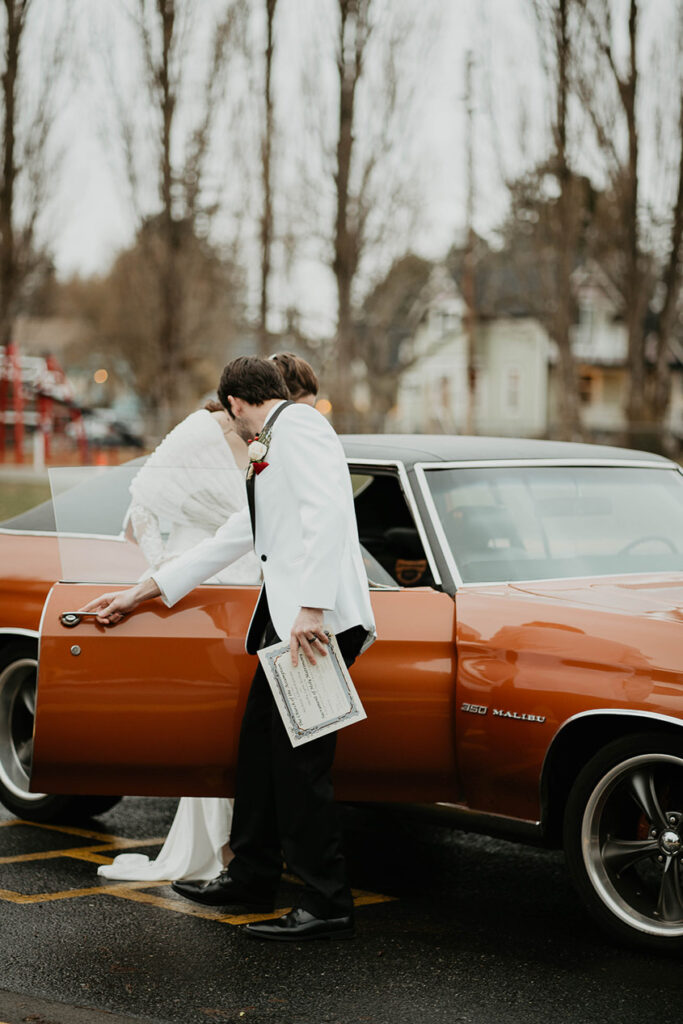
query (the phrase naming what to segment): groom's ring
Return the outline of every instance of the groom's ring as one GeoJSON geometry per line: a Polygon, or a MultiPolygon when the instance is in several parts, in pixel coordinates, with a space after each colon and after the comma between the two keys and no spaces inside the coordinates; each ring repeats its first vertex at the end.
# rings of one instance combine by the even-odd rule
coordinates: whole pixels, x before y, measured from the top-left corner
{"type": "Polygon", "coordinates": [[[310,643],[310,641],[314,641],[317,638],[315,634],[311,635],[306,638],[310,643]]]}

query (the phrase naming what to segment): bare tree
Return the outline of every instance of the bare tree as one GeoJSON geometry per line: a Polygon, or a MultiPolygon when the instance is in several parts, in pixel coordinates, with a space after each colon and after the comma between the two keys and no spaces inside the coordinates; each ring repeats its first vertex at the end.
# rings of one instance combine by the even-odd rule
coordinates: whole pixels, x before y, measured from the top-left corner
{"type": "Polygon", "coordinates": [[[354,197],[351,191],[351,170],[354,153],[354,123],[357,86],[363,73],[365,55],[371,31],[370,14],[373,0],[338,0],[339,14],[337,64],[339,84],[338,133],[336,152],[336,204],[334,238],[334,254],[332,266],[336,281],[338,309],[337,320],[337,352],[335,410],[335,420],[342,429],[349,429],[353,418],[352,407],[352,363],[356,354],[352,302],[352,286],[358,269],[363,225],[361,197],[354,197]]]}
{"type": "MultiPolygon", "coordinates": [[[[578,246],[584,209],[581,199],[581,184],[571,167],[569,129],[569,108],[574,60],[573,43],[576,33],[571,31],[571,15],[578,12],[576,0],[532,0],[541,46],[545,56],[546,74],[554,94],[554,103],[550,120],[552,153],[544,172],[551,174],[556,183],[557,197],[554,207],[555,216],[550,222],[552,237],[545,240],[551,244],[553,257],[549,272],[544,276],[550,288],[550,294],[545,296],[543,321],[557,347],[559,376],[558,398],[560,435],[565,439],[576,439],[581,436],[580,405],[577,368],[572,350],[570,331],[573,319],[572,274],[579,260],[578,246]]],[[[539,251],[539,260],[545,256],[539,251]]]]}
{"type": "MultiPolygon", "coordinates": [[[[38,251],[37,226],[46,209],[51,189],[55,182],[55,164],[48,159],[52,130],[56,116],[57,84],[64,71],[66,58],[64,25],[55,27],[49,54],[43,54],[39,88],[31,103],[29,83],[35,84],[35,58],[29,63],[26,56],[27,38],[38,14],[46,15],[47,7],[34,0],[3,0],[4,16],[4,45],[2,79],[2,177],[0,183],[0,344],[7,345],[11,339],[13,323],[22,303],[24,289],[43,257],[38,251]]],[[[37,33],[33,32],[33,45],[38,46],[37,33]]]]}
{"type": "MultiPolygon", "coordinates": [[[[406,53],[424,35],[414,30],[415,22],[380,0],[332,0],[335,13],[335,52],[336,106],[334,139],[319,137],[323,153],[322,170],[332,188],[334,206],[331,212],[332,230],[327,233],[328,259],[335,283],[337,308],[334,366],[331,373],[335,425],[346,431],[356,427],[359,414],[354,405],[355,370],[362,373],[372,401],[372,390],[376,383],[369,369],[371,360],[365,357],[374,335],[366,332],[361,346],[357,330],[363,295],[397,251],[405,251],[417,206],[411,188],[415,168],[398,158],[399,140],[409,133],[415,82],[406,53]]],[[[318,84],[318,95],[309,99],[321,110],[326,98],[318,84]]]]}
{"type": "Polygon", "coordinates": [[[260,272],[259,343],[261,355],[266,356],[270,349],[267,323],[269,308],[269,289],[272,266],[273,225],[273,189],[272,172],[274,131],[274,102],[272,84],[272,74],[274,54],[274,23],[277,4],[277,0],[265,0],[266,14],[266,44],[264,66],[264,85],[263,89],[264,113],[261,148],[262,206],[260,222],[260,272]]]}
{"type": "MultiPolygon", "coordinates": [[[[150,332],[160,320],[163,294],[159,289],[158,266],[149,256],[155,249],[161,262],[165,244],[162,221],[158,219],[144,223],[134,245],[119,253],[107,275],[84,279],[75,279],[55,287],[54,307],[58,315],[76,317],[87,327],[80,343],[69,350],[69,357],[82,365],[107,365],[113,385],[123,384],[139,395],[143,413],[154,413],[159,375],[158,349],[150,340],[150,332]]],[[[215,389],[218,376],[225,360],[225,352],[235,341],[245,315],[243,304],[244,279],[240,270],[220,248],[196,236],[188,221],[181,227],[176,270],[183,284],[183,303],[178,307],[179,333],[183,343],[185,393],[194,397],[215,389]]]]}
{"type": "Polygon", "coordinates": [[[641,99],[641,78],[639,65],[640,27],[643,14],[639,0],[629,0],[627,26],[628,47],[625,62],[618,59],[611,5],[593,0],[583,0],[589,28],[588,52],[595,55],[581,82],[584,107],[589,116],[609,180],[606,201],[612,204],[611,218],[620,258],[610,260],[609,269],[622,298],[628,341],[629,386],[626,413],[630,431],[637,441],[650,444],[660,434],[670,399],[670,348],[682,278],[680,251],[683,226],[683,97],[680,44],[678,49],[673,89],[666,90],[665,102],[674,97],[673,133],[678,149],[670,205],[662,218],[670,224],[667,252],[657,251],[647,244],[648,222],[653,218],[641,194],[641,142],[647,126],[642,113],[644,107],[653,122],[655,101],[651,95],[646,108],[641,99]],[[607,74],[616,104],[595,85],[595,74],[607,74]],[[655,331],[648,333],[648,315],[659,304],[655,331]],[[620,126],[624,126],[625,148],[619,145],[620,126]]]}
{"type": "Polygon", "coordinates": [[[475,280],[475,257],[474,206],[475,199],[474,176],[474,117],[473,94],[473,52],[468,51],[466,59],[465,86],[465,101],[467,125],[466,136],[466,172],[467,190],[465,234],[466,238],[462,282],[462,290],[465,307],[464,326],[467,339],[467,404],[465,422],[465,433],[469,435],[476,433],[475,422],[477,372],[477,347],[476,343],[477,327],[477,314],[475,280]]]}
{"type": "Polygon", "coordinates": [[[185,309],[192,300],[184,247],[196,248],[196,242],[206,238],[220,202],[208,183],[212,149],[227,86],[230,59],[242,46],[247,7],[244,0],[226,0],[211,29],[203,85],[198,96],[192,90],[187,70],[197,62],[197,43],[192,33],[199,23],[196,0],[137,0],[131,20],[142,63],[142,90],[134,109],[118,91],[113,73],[110,83],[116,107],[119,136],[129,188],[138,223],[137,241],[149,264],[149,286],[156,291],[156,315],[148,324],[147,357],[151,355],[159,369],[148,402],[157,419],[156,432],[165,432],[180,416],[187,398],[184,389],[192,359],[196,357],[186,331],[185,309]],[[144,132],[135,116],[142,100],[149,121],[144,132]],[[155,197],[148,193],[148,168],[156,180],[155,197]],[[147,154],[147,164],[141,163],[140,152],[147,154]]]}
{"type": "Polygon", "coordinates": [[[396,404],[401,375],[418,361],[424,353],[415,353],[412,344],[418,328],[426,312],[428,298],[426,294],[433,263],[411,253],[407,253],[395,261],[384,278],[366,296],[356,322],[356,331],[368,370],[368,379],[373,382],[370,407],[362,418],[361,426],[371,432],[382,432],[385,428],[387,417],[396,404]]]}

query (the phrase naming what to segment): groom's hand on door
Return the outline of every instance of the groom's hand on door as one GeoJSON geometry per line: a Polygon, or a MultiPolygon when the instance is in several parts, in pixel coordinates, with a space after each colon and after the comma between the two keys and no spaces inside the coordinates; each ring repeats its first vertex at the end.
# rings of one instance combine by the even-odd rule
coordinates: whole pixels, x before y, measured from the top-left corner
{"type": "Polygon", "coordinates": [[[298,666],[299,650],[303,652],[311,664],[316,665],[315,654],[327,656],[326,647],[329,643],[329,639],[324,631],[323,610],[314,608],[301,608],[290,633],[291,657],[293,667],[298,666]]]}

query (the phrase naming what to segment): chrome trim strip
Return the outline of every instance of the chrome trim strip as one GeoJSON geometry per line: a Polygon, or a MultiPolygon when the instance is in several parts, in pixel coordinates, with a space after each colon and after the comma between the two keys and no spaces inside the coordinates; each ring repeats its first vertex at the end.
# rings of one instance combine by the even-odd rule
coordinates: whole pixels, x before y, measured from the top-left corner
{"type": "Polygon", "coordinates": [[[524,580],[495,580],[464,582],[445,534],[426,477],[426,470],[480,468],[580,466],[642,468],[675,471],[683,473],[683,469],[672,462],[656,463],[649,461],[576,460],[572,459],[562,460],[514,460],[493,460],[426,463],[415,463],[413,468],[422,496],[431,518],[433,527],[441,546],[442,553],[457,589],[478,587],[509,586],[546,582],[610,578],[616,576],[637,576],[654,574],[632,573],[617,574],[610,573],[571,577],[536,577],[524,580]]]}
{"type": "Polygon", "coordinates": [[[483,812],[465,805],[446,802],[438,802],[430,804],[396,803],[387,805],[394,811],[400,809],[402,815],[450,826],[467,831],[519,841],[533,845],[543,845],[545,840],[542,821],[513,817],[491,812],[483,812]]]}
{"type": "Polygon", "coordinates": [[[47,594],[44,602],[39,624],[38,637],[39,642],[38,651],[38,667],[36,685],[37,683],[36,696],[36,707],[37,705],[37,698],[38,684],[40,672],[40,648],[42,639],[44,622],[47,608],[52,596],[57,583],[54,583],[47,594]]]}
{"type": "Polygon", "coordinates": [[[659,571],[640,572],[608,573],[572,576],[550,577],[537,577],[525,579],[483,581],[479,582],[462,582],[462,589],[473,588],[505,586],[513,588],[542,583],[568,582],[586,580],[617,579],[621,580],[631,577],[645,577],[650,578],[660,576],[669,578],[673,575],[678,574],[683,575],[682,570],[657,570],[659,571]]]}
{"type": "MultiPolygon", "coordinates": [[[[38,704],[39,702],[41,650],[43,630],[47,607],[57,584],[53,584],[48,593],[44,602],[39,624],[38,637],[38,647],[37,658],[35,708],[33,727],[33,741],[35,750],[35,742],[38,704]]],[[[30,771],[28,791],[32,793],[31,782],[32,770],[30,771]]]]}
{"type": "MultiPolygon", "coordinates": [[[[683,729],[683,720],[656,712],[643,711],[626,708],[600,708],[581,712],[572,716],[562,723],[553,735],[548,745],[544,756],[538,783],[543,787],[549,757],[555,743],[564,729],[570,724],[581,719],[602,716],[617,716],[646,719],[650,721],[657,721],[666,724],[672,724],[683,729]]],[[[543,808],[543,794],[541,790],[541,805],[543,808]]]]}
{"type": "Polygon", "coordinates": [[[457,811],[464,814],[480,817],[484,817],[501,823],[509,822],[536,827],[540,827],[542,823],[539,819],[531,819],[521,818],[500,813],[487,811],[487,812],[478,811],[477,809],[449,802],[437,801],[435,806],[457,811]]]}
{"type": "Polygon", "coordinates": [[[423,500],[430,516],[432,525],[440,545],[442,554],[450,572],[454,584],[457,590],[464,584],[445,533],[426,479],[424,464],[416,464],[414,467],[415,475],[423,500]]]}
{"type": "Polygon", "coordinates": [[[375,467],[389,467],[397,470],[400,485],[412,515],[427,558],[434,582],[438,586],[442,586],[442,580],[432,550],[413,492],[405,465],[398,460],[388,460],[355,458],[347,457],[346,461],[350,468],[357,466],[370,468],[375,467]]]}
{"type": "Polygon", "coordinates": [[[39,639],[39,632],[34,630],[30,630],[22,628],[0,627],[0,635],[10,635],[23,636],[35,639],[39,639]]]}
{"type": "Polygon", "coordinates": [[[107,534],[73,533],[54,531],[22,530],[17,530],[8,528],[0,527],[0,535],[19,536],[68,538],[81,539],[92,539],[114,541],[121,543],[126,541],[125,535],[122,531],[117,535],[107,534]]]}
{"type": "Polygon", "coordinates": [[[597,459],[593,458],[539,459],[532,459],[463,460],[446,462],[415,462],[414,468],[424,468],[432,470],[459,468],[480,468],[533,467],[574,466],[628,468],[643,468],[664,470],[671,471],[680,469],[676,463],[669,461],[597,459]]]}
{"type": "Polygon", "coordinates": [[[564,722],[553,735],[544,759],[542,773],[545,768],[547,757],[553,744],[563,730],[571,723],[580,719],[604,715],[611,716],[617,715],[655,720],[667,724],[673,724],[683,729],[683,720],[672,716],[654,712],[625,708],[599,708],[588,711],[584,711],[573,715],[564,722]]]}

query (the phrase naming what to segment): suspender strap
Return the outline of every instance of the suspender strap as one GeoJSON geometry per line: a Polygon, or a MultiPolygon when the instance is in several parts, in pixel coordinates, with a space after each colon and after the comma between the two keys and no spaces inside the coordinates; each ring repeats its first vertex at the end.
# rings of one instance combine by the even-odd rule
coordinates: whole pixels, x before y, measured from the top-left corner
{"type": "MultiPolygon", "coordinates": [[[[253,472],[251,477],[247,479],[246,484],[247,495],[253,536],[255,540],[255,475],[253,472]]],[[[278,417],[285,408],[295,403],[289,400],[282,403],[268,420],[265,426],[271,431],[278,417]]]]}

